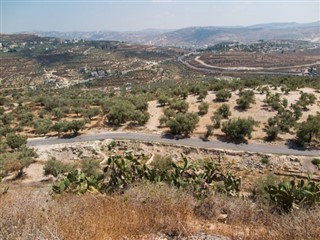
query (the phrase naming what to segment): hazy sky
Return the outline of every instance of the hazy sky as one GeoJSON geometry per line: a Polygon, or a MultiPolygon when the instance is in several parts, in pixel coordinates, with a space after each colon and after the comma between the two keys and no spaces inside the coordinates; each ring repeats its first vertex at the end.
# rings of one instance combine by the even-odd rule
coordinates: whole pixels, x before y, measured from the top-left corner
{"type": "Polygon", "coordinates": [[[53,31],[81,31],[114,30],[123,31],[140,30],[149,28],[174,29],[191,26],[217,26],[246,25],[271,22],[311,22],[320,20],[320,0],[295,0],[291,1],[285,0],[254,1],[250,0],[244,1],[234,0],[224,1],[220,0],[212,1],[208,0],[180,1],[177,0],[165,1],[140,0],[136,1],[131,0],[125,1],[91,0],[93,1],[77,0],[1,0],[1,32],[8,33],[23,31],[42,30],[53,31]]]}

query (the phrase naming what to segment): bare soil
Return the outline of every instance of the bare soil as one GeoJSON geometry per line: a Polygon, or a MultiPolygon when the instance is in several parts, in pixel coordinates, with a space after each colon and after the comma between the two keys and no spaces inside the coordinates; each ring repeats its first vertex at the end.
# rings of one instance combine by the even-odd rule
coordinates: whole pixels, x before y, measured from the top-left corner
{"type": "MultiPolygon", "coordinates": [[[[200,116],[200,120],[197,127],[192,135],[201,136],[206,132],[206,125],[212,124],[211,117],[216,110],[223,104],[229,104],[232,114],[229,118],[244,118],[251,117],[259,122],[259,126],[255,128],[250,141],[264,141],[266,134],[264,130],[265,127],[269,118],[275,116],[276,112],[265,105],[264,101],[266,97],[266,94],[261,94],[257,91],[255,91],[255,97],[256,103],[251,105],[249,109],[245,111],[239,111],[236,106],[237,106],[236,101],[239,97],[239,91],[234,91],[231,98],[225,102],[215,102],[215,92],[210,92],[203,102],[209,103],[209,108],[208,113],[203,116],[200,116]]],[[[284,95],[280,90],[269,90],[273,93],[279,93],[288,100],[288,106],[295,103],[300,98],[300,91],[316,94],[317,100],[315,104],[311,106],[309,106],[307,111],[303,111],[303,114],[299,121],[300,122],[305,121],[309,115],[314,115],[320,111],[320,93],[313,89],[309,88],[304,88],[297,91],[291,91],[288,95],[284,95]]],[[[165,128],[159,128],[159,119],[155,119],[163,113],[163,108],[158,106],[155,101],[149,102],[149,112],[151,117],[146,126],[145,131],[158,133],[168,130],[165,128]],[[159,129],[155,129],[157,125],[159,129]]],[[[200,102],[198,101],[196,96],[190,95],[186,100],[189,104],[189,112],[197,113],[200,102]]],[[[295,137],[295,133],[288,133],[286,134],[280,134],[280,143],[295,137]]],[[[222,135],[221,129],[215,129],[212,138],[212,140],[222,135]]]]}

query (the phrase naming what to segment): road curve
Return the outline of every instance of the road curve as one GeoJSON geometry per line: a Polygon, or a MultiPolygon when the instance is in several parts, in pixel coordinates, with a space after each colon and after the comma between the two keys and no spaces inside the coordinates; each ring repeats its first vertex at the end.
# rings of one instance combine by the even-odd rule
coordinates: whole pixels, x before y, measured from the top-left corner
{"type": "Polygon", "coordinates": [[[216,140],[204,141],[199,138],[188,138],[178,139],[170,138],[159,135],[142,133],[124,132],[104,132],[104,133],[81,135],[75,137],[69,138],[60,138],[56,137],[44,138],[28,139],[27,145],[30,147],[34,147],[46,145],[81,142],[101,140],[108,139],[113,139],[117,140],[121,139],[134,140],[149,142],[166,143],[164,144],[178,145],[202,148],[214,148],[230,150],[241,151],[278,154],[287,155],[313,156],[318,157],[320,156],[320,150],[314,150],[292,149],[285,145],[274,145],[258,143],[247,144],[243,143],[241,144],[237,144],[229,142],[224,142],[216,140]]]}
{"type": "Polygon", "coordinates": [[[196,56],[194,60],[199,63],[203,66],[207,68],[217,69],[218,70],[235,71],[240,70],[238,71],[246,70],[250,71],[254,71],[277,70],[285,69],[296,68],[306,67],[315,66],[320,64],[320,61],[308,64],[304,64],[288,66],[274,67],[224,67],[216,66],[208,64],[201,60],[200,61],[200,56],[196,56]]]}
{"type": "Polygon", "coordinates": [[[184,56],[181,56],[176,59],[189,68],[199,71],[204,72],[215,74],[223,72],[228,73],[247,74],[274,75],[292,75],[296,76],[300,75],[300,73],[284,72],[279,72],[265,71],[261,71],[239,70],[224,70],[221,68],[208,67],[202,66],[204,67],[199,67],[192,65],[188,62],[184,60],[184,56]]]}

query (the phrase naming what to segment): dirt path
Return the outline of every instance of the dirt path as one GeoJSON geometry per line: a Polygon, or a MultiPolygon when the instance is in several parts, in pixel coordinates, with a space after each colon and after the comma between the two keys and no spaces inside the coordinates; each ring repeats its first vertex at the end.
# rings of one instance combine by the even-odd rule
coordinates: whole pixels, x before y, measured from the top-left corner
{"type": "Polygon", "coordinates": [[[148,111],[150,115],[150,120],[146,123],[145,128],[154,133],[161,133],[161,130],[158,129],[159,123],[159,119],[163,114],[163,109],[158,107],[157,99],[153,101],[150,101],[148,107],[148,111]]]}

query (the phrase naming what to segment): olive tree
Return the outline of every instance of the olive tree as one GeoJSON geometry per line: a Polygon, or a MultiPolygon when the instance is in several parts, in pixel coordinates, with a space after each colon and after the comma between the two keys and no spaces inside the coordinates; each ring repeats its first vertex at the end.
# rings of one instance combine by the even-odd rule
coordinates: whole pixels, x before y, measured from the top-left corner
{"type": "Polygon", "coordinates": [[[252,118],[250,117],[246,119],[239,118],[237,119],[233,119],[228,121],[223,124],[222,130],[228,138],[236,140],[239,139],[243,139],[248,136],[249,140],[252,136],[251,136],[253,129],[256,124],[255,120],[252,118]]]}

